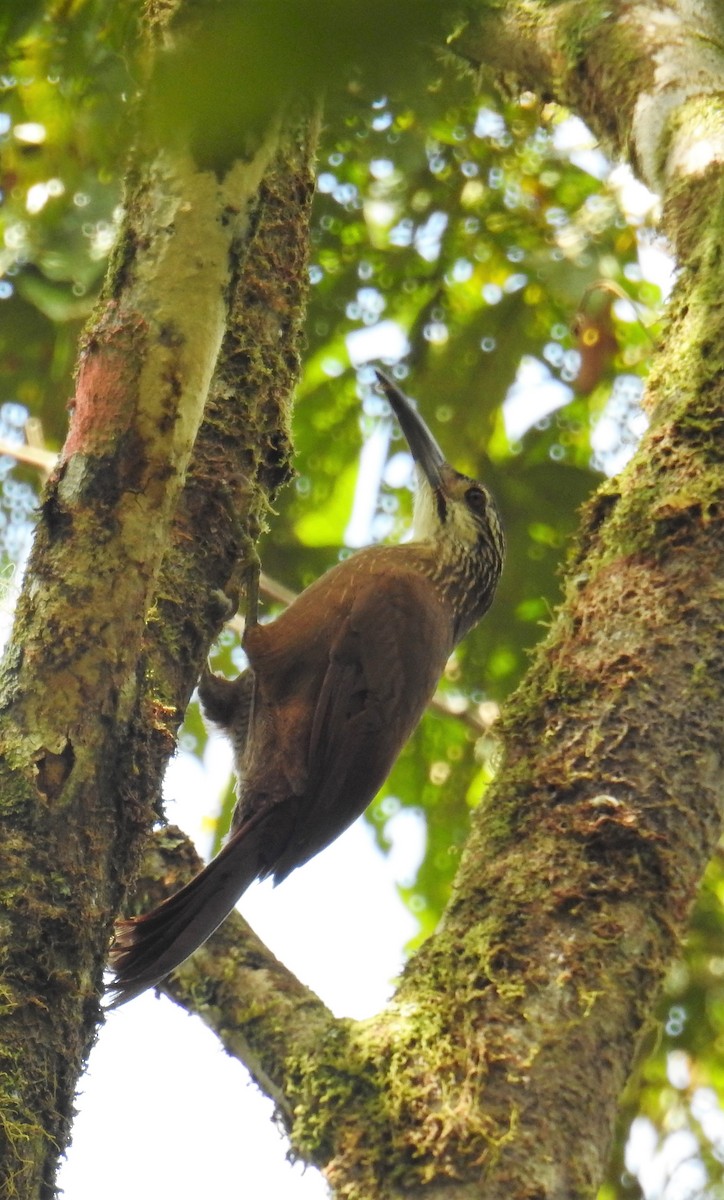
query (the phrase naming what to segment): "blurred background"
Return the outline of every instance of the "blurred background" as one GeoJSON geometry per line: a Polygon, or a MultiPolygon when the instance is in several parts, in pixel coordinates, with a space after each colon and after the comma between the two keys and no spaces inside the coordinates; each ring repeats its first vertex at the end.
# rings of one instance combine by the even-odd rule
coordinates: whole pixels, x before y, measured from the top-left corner
{"type": "MultiPolygon", "coordinates": [[[[437,699],[364,819],[277,891],[258,885],[243,898],[243,913],[275,952],[340,1015],[367,1016],[384,1004],[405,956],[434,928],[448,896],[473,809],[496,772],[496,713],[518,682],[559,598],[559,573],[581,504],[602,477],[623,467],[646,426],[640,398],[673,268],[655,230],[657,199],[607,157],[578,117],[529,93],[505,96],[434,47],[440,21],[429,5],[415,30],[405,2],[396,29],[364,27],[336,18],[334,67],[314,31],[321,1],[296,24],[299,7],[273,0],[262,19],[246,11],[237,26],[223,3],[205,39],[163,60],[154,82],[153,126],[172,135],[184,122],[215,164],[239,149],[230,130],[271,104],[284,78],[300,88],[321,77],[328,90],[312,237],[306,364],[294,411],[297,479],[283,492],[260,549],[264,572],[294,593],[361,544],[405,536],[412,504],[411,462],[384,400],[374,391],[371,362],[384,362],[419,406],[455,467],[486,482],[497,496],[506,526],[509,556],[494,607],[450,662],[437,699]],[[233,48],[222,102],[212,63],[222,34],[233,48]]],[[[6,638],[44,477],[64,439],[78,337],[95,302],[120,218],[124,169],[141,73],[136,27],[139,6],[93,0],[51,4],[8,0],[0,17],[0,614],[6,638]]],[[[322,1177],[291,1165],[265,1102],[205,1029],[166,1000],[146,996],[110,1017],[99,1038],[79,1100],[75,1141],[60,1182],[70,1200],[160,1195],[324,1197],[322,1177]]],[[[724,1074],[724,874],[720,857],[708,871],[683,957],[671,969],[655,1028],[624,1098],[616,1150],[602,1197],[678,1200],[724,1197],[724,1074]]],[[[220,738],[209,737],[192,703],[167,780],[168,811],[210,854],[224,834],[232,802],[229,753],[220,738]]],[[[238,636],[230,631],[221,638],[214,662],[229,673],[243,665],[238,636]]]]}

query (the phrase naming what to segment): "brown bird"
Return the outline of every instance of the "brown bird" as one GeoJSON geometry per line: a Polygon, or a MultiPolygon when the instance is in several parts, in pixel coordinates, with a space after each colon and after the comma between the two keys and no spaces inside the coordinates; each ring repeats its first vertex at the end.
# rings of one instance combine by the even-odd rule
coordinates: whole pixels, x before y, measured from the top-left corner
{"type": "Polygon", "coordinates": [[[431,698],[452,650],[489,608],[503,564],[504,538],[495,502],[486,487],[453,469],[409,399],[379,370],[377,377],[404,433],[418,470],[412,540],[401,545],[368,547],[336,565],[311,585],[273,623],[256,624],[253,612],[242,641],[250,666],[233,682],[206,672],[198,686],[205,714],[228,734],[234,746],[239,793],[228,840],[212,861],[186,886],[145,916],[119,921],[111,954],[113,1006],[123,1003],[166,977],[215,931],[253,880],[272,875],[276,884],[329,844],[361,814],[379,790],[431,698]]]}

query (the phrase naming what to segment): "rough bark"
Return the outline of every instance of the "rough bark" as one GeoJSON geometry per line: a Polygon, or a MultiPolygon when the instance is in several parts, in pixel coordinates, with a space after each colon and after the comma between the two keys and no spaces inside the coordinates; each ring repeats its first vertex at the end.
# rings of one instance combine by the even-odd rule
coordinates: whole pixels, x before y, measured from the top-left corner
{"type": "MultiPolygon", "coordinates": [[[[0,876],[3,885],[2,1026],[0,1052],[0,1193],[11,1198],[53,1196],[57,1161],[68,1141],[75,1088],[100,1017],[99,997],[110,929],[154,815],[162,773],[222,605],[209,600],[209,588],[227,585],[261,520],[259,495],[271,495],[288,469],[288,445],[279,433],[298,367],[313,135],[301,117],[283,128],[278,116],[247,142],[245,156],[213,171],[198,168],[183,147],[152,149],[152,130],[141,112],[139,147],[129,173],[124,226],[97,311],[83,341],[68,439],[44,494],[33,550],[0,680],[0,876]],[[217,468],[220,379],[228,390],[243,376],[246,401],[223,420],[246,429],[236,468],[207,502],[225,511],[220,534],[179,566],[179,547],[189,542],[188,523],[201,527],[199,489],[217,468]],[[294,278],[286,293],[279,278],[256,294],[255,322],[268,321],[268,330],[251,329],[238,292],[247,299],[261,229],[294,278]],[[297,180],[296,210],[269,226],[280,177],[297,180]],[[256,495],[256,511],[241,507],[247,526],[234,517],[243,485],[256,495]],[[241,353],[244,329],[257,348],[246,360],[241,353]],[[217,398],[207,410],[203,436],[198,433],[210,392],[217,398]],[[197,449],[192,482],[188,482],[191,452],[197,449]]],[[[151,23],[158,34],[176,6],[152,6],[151,23]]],[[[213,536],[219,512],[202,522],[213,536]]]]}

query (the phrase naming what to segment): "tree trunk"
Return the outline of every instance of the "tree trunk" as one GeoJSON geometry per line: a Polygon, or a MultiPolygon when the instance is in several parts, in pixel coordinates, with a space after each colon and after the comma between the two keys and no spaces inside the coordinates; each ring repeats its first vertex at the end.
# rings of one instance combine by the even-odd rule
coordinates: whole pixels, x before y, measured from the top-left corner
{"type": "MultiPolygon", "coordinates": [[[[99,305],[83,340],[68,438],[45,491],[26,578],[0,677],[0,877],[3,883],[2,1030],[0,1048],[0,1193],[15,1198],[52,1196],[58,1159],[69,1141],[74,1093],[100,1018],[99,999],[110,931],[158,806],[162,776],[204,655],[226,612],[214,589],[239,590],[237,577],[262,522],[264,508],[289,473],[288,410],[299,366],[316,121],[276,116],[247,143],[245,156],[213,171],[199,169],[182,147],[152,147],[148,114],[140,113],[141,145],[129,169],[124,225],[99,305]],[[209,531],[203,545],[189,537],[189,528],[209,531]]],[[[148,40],[166,27],[171,5],[150,18],[148,40]]]]}
{"type": "MultiPolygon", "coordinates": [[[[677,254],[681,274],[646,397],[652,423],[636,459],[589,504],[569,570],[566,599],[504,721],[505,757],[497,779],[479,810],[444,924],[409,964],[392,1004],[367,1023],[338,1021],[257,943],[236,914],[166,989],[199,1012],[278,1103],[296,1153],[324,1169],[336,1196],[354,1200],[398,1197],[563,1200],[593,1195],[604,1170],[618,1098],[665,969],[684,931],[696,886],[721,831],[724,656],[721,635],[723,562],[724,332],[722,261],[722,15],[717,3],[608,4],[605,17],[582,3],[487,7],[458,34],[454,46],[468,59],[517,72],[520,83],[570,104],[663,195],[665,229],[677,254]]],[[[220,173],[198,169],[184,152],[166,148],[135,162],[130,178],[127,221],[100,307],[85,340],[69,438],[46,495],[0,690],[4,1020],[0,1050],[0,1181],[10,1197],[50,1197],[58,1154],[67,1143],[74,1088],[97,1024],[100,978],[110,926],[137,861],[162,769],[204,652],[223,615],[212,591],[233,592],[265,505],[288,471],[287,407],[298,365],[314,124],[297,117],[256,132],[252,151],[220,173]],[[188,537],[201,523],[210,532],[203,546],[188,537]]],[[[176,867],[188,854],[167,830],[158,845],[176,867]]]]}

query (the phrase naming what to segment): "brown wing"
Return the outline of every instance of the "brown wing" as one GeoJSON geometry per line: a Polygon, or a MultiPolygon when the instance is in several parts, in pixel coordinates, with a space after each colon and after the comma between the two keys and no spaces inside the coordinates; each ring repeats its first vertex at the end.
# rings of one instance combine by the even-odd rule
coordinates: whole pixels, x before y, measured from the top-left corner
{"type": "Polygon", "coordinates": [[[417,724],[437,684],[453,646],[452,623],[431,583],[422,575],[407,570],[387,571],[384,576],[359,575],[347,615],[337,626],[315,704],[309,740],[305,794],[300,799],[287,846],[274,863],[273,872],[277,881],[335,839],[368,805],[384,781],[407,738],[417,724]]]}
{"type": "Polygon", "coordinates": [[[253,708],[248,742],[245,733],[250,710],[251,681],[248,675],[233,684],[207,679],[202,683],[207,710],[234,735],[243,777],[233,835],[212,862],[175,896],[141,919],[121,923],[113,955],[117,1004],[159,981],[212,933],[253,878],[273,873],[277,881],[328,844],[362,812],[384,780],[431,695],[454,643],[451,622],[412,547],[374,548],[335,568],[272,626],[256,629],[248,641],[258,702],[253,708]]]}

